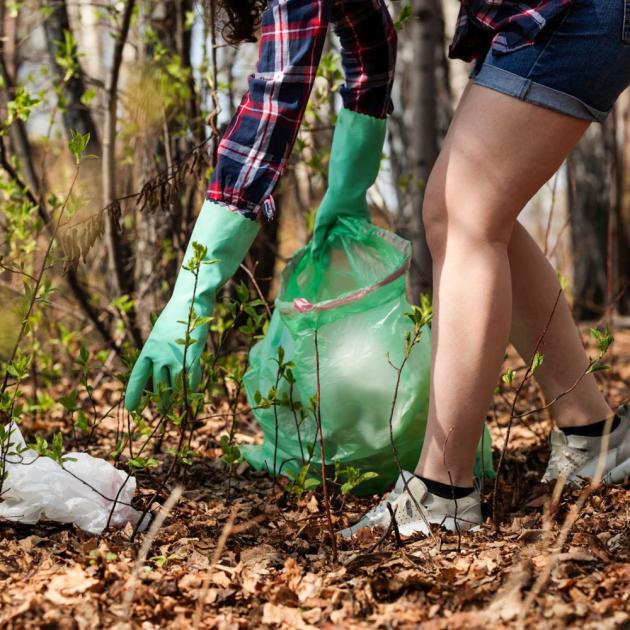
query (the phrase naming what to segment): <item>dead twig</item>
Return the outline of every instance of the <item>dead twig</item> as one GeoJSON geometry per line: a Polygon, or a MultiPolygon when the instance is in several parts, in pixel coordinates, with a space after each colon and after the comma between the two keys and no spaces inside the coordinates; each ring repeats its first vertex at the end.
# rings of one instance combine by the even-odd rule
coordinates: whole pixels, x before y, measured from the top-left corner
{"type": "Polygon", "coordinates": [[[317,430],[319,434],[321,461],[321,474],[324,503],[332,549],[334,563],[338,562],[337,546],[330,505],[326,475],[326,462],[323,431],[321,417],[321,394],[320,371],[320,361],[318,341],[318,330],[315,329],[314,336],[314,340],[316,364],[316,411],[315,415],[317,424],[317,430]]]}
{"type": "Polygon", "coordinates": [[[510,418],[507,427],[503,448],[498,462],[494,486],[492,504],[492,518],[494,522],[497,533],[499,529],[497,518],[496,510],[498,490],[498,486],[506,452],[508,447],[511,430],[515,415],[516,406],[523,388],[525,384],[534,371],[533,364],[539,349],[549,329],[554,314],[562,294],[562,289],[560,289],[556,297],[553,307],[543,330],[536,343],[533,354],[523,378],[520,383],[514,396],[510,412],[510,418]]]}
{"type": "Polygon", "coordinates": [[[157,516],[153,522],[144,540],[137,557],[132,574],[128,583],[124,601],[123,616],[125,621],[129,621],[139,573],[142,569],[152,545],[158,533],[164,522],[181,497],[183,490],[182,486],[176,486],[173,490],[157,516]]]}
{"type": "Polygon", "coordinates": [[[390,527],[393,528],[395,536],[396,543],[398,548],[402,548],[403,544],[396,519],[395,514],[390,503],[387,501],[387,508],[390,515],[391,519],[390,527]]]}

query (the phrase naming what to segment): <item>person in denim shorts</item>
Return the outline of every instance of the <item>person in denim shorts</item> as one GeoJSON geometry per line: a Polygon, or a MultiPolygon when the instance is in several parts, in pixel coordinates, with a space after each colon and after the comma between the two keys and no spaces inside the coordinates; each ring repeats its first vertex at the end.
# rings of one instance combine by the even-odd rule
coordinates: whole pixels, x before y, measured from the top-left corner
{"type": "Polygon", "coordinates": [[[613,483],[623,481],[630,473],[630,415],[625,407],[613,412],[599,390],[592,374],[584,375],[589,361],[553,268],[517,218],[523,207],[560,166],[592,122],[602,122],[630,81],[630,0],[463,0],[450,56],[477,61],[427,185],[422,216],[433,261],[434,295],[432,382],[428,426],[420,461],[414,472],[403,472],[391,494],[343,534],[349,537],[363,527],[388,526],[391,503],[401,533],[428,532],[428,523],[439,523],[450,529],[467,530],[482,522],[478,493],[473,490],[473,461],[509,340],[528,363],[538,350],[545,358],[535,375],[549,403],[560,397],[550,408],[556,425],[551,434],[551,457],[543,480],[576,483],[597,477],[613,483]]]}

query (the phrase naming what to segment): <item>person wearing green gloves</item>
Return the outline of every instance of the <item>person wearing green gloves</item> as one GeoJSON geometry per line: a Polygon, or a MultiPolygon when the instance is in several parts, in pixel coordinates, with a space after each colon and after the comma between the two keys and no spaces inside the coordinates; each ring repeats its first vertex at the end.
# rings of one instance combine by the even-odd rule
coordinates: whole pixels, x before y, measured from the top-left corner
{"type": "Polygon", "coordinates": [[[348,213],[360,206],[362,214],[369,215],[364,193],[377,175],[385,131],[385,118],[392,110],[391,94],[396,54],[396,30],[383,0],[271,0],[260,15],[261,1],[224,0],[217,8],[224,11],[227,17],[224,35],[230,43],[253,39],[256,26],[260,23],[259,55],[255,73],[249,78],[249,88],[220,142],[217,164],[208,188],[207,197],[195,224],[170,300],[159,316],[133,368],[126,390],[125,405],[128,410],[138,409],[149,378],[154,392],[175,387],[184,370],[192,391],[199,385],[200,373],[199,359],[207,341],[208,323],[192,330],[192,344],[186,349],[180,340],[185,337],[192,306],[197,317],[210,317],[218,292],[237,270],[259,231],[259,214],[272,219],[274,210],[272,194],[291,152],[306,108],[330,23],[340,39],[346,83],[340,90],[343,102],[334,134],[330,187],[318,213],[315,241],[319,247],[340,209],[332,203],[338,197],[346,197],[348,213]],[[194,253],[194,244],[198,244],[204,254],[197,276],[187,267],[194,253]],[[353,146],[362,148],[351,159],[353,146]]]}

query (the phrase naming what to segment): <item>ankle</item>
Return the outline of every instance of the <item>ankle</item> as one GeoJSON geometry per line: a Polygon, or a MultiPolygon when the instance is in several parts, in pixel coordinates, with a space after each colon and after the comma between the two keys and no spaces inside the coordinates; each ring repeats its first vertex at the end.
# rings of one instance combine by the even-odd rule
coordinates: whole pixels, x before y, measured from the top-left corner
{"type": "Polygon", "coordinates": [[[552,416],[554,417],[556,426],[563,429],[586,426],[602,420],[602,419],[614,417],[615,413],[607,404],[602,405],[593,405],[589,406],[585,405],[565,405],[561,408],[552,408],[552,416]]]}
{"type": "Polygon", "coordinates": [[[453,486],[466,488],[473,487],[473,478],[471,473],[467,474],[454,471],[444,471],[442,466],[437,470],[433,467],[419,465],[413,472],[414,475],[422,479],[426,479],[443,484],[449,487],[453,486]]]}
{"type": "Polygon", "coordinates": [[[447,484],[427,478],[422,476],[416,475],[425,485],[430,493],[446,499],[461,499],[471,494],[474,490],[472,484],[469,486],[458,486],[451,484],[447,484]]]}
{"type": "Polygon", "coordinates": [[[595,421],[587,424],[567,427],[559,427],[562,432],[567,436],[574,435],[588,437],[600,437],[606,434],[611,433],[617,429],[621,423],[621,419],[617,413],[604,419],[595,421]]]}

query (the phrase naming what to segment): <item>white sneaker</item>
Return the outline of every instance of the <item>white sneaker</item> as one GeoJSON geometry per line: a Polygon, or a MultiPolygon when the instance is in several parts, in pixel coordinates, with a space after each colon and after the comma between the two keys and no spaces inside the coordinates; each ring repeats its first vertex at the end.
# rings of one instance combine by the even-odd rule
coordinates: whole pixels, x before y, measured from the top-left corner
{"type": "Polygon", "coordinates": [[[621,420],[619,426],[607,436],[608,442],[606,451],[602,453],[602,442],[605,436],[591,436],[567,435],[559,429],[554,427],[550,435],[551,453],[548,465],[542,480],[544,482],[552,482],[561,477],[569,484],[579,483],[586,479],[592,479],[596,473],[600,461],[603,457],[602,479],[603,483],[620,483],[630,476],[630,408],[626,406],[621,406],[617,413],[621,420]]]}
{"type": "Polygon", "coordinates": [[[423,481],[411,473],[403,470],[396,483],[394,489],[356,523],[340,532],[344,538],[350,538],[360,530],[364,528],[387,530],[391,522],[391,516],[386,504],[390,504],[395,517],[399,533],[404,536],[409,536],[415,533],[430,534],[430,524],[441,525],[451,531],[467,531],[482,523],[479,492],[475,490],[469,495],[460,499],[446,499],[429,492],[423,481]],[[405,489],[405,478],[408,482],[405,489]]]}

